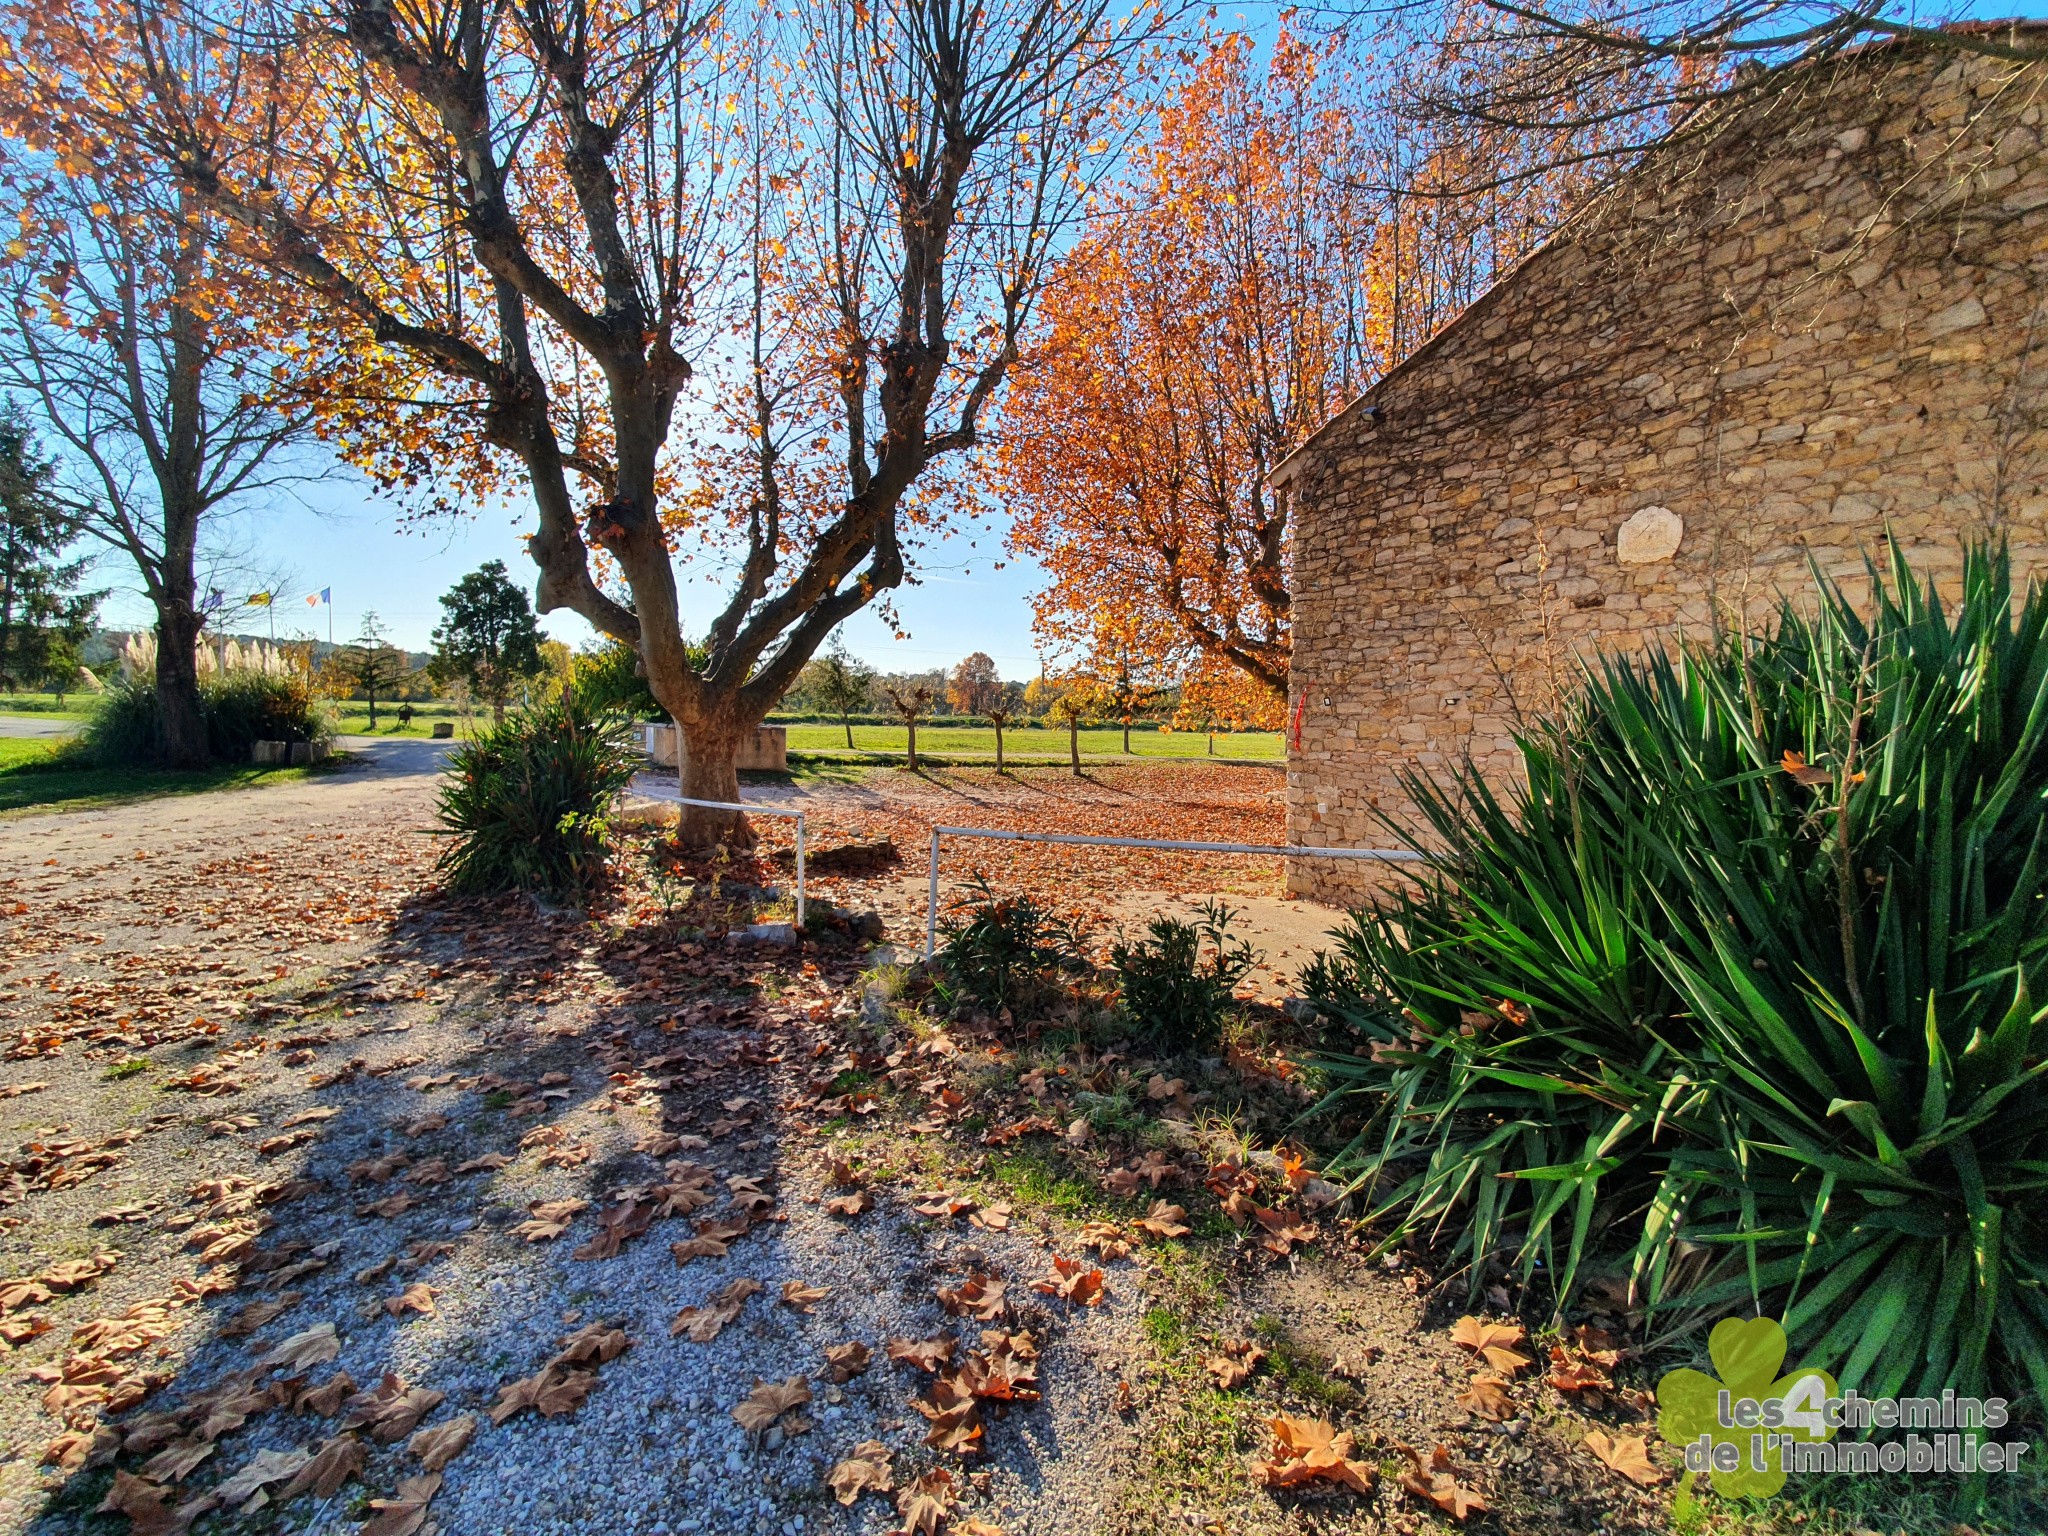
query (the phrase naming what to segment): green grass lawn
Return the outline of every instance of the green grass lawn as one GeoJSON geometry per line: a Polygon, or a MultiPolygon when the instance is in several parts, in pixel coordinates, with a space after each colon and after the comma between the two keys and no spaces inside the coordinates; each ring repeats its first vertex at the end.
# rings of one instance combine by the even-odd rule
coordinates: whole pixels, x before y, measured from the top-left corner
{"type": "Polygon", "coordinates": [[[375,730],[368,725],[368,705],[358,700],[325,705],[336,718],[338,733],[348,735],[425,738],[430,737],[433,724],[443,721],[453,722],[458,737],[465,735],[475,725],[489,723],[489,710],[464,712],[451,704],[434,702],[415,703],[409,725],[399,726],[396,705],[379,701],[375,730]]]}
{"type": "Polygon", "coordinates": [[[164,796],[233,788],[255,787],[296,780],[331,770],[335,760],[323,765],[292,767],[258,767],[254,765],[225,765],[189,773],[147,769],[105,768],[76,765],[59,756],[57,745],[47,740],[0,738],[0,814],[81,810],[164,796]]]}
{"type": "Polygon", "coordinates": [[[91,717],[94,701],[91,695],[74,692],[64,696],[61,703],[55,695],[46,693],[0,693],[0,713],[33,715],[42,718],[81,720],[91,717]]]}
{"type": "MultiPolygon", "coordinates": [[[[992,727],[931,724],[918,728],[919,751],[950,759],[994,757],[995,739],[992,727]]],[[[1010,727],[1005,730],[1005,759],[1016,762],[1066,761],[1070,743],[1063,727],[1010,727]]],[[[1199,732],[1161,732],[1156,726],[1134,727],[1131,733],[1131,755],[1140,758],[1201,758],[1209,755],[1209,737],[1199,732]]],[[[1215,739],[1215,757],[1280,761],[1284,756],[1282,737],[1278,732],[1218,733],[1215,739]]],[[[847,753],[845,730],[836,724],[788,724],[788,749],[793,753],[826,755],[847,753]]],[[[907,732],[902,726],[852,726],[855,754],[903,756],[907,749],[907,732]]],[[[1122,734],[1119,728],[1083,728],[1078,737],[1083,760],[1099,761],[1122,758],[1122,734]]]]}

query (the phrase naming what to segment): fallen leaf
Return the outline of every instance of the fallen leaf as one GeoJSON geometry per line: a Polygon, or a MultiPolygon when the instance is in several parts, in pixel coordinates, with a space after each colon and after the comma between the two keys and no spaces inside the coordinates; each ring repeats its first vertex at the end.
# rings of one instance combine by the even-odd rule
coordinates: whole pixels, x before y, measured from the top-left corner
{"type": "Polygon", "coordinates": [[[1191,1229],[1186,1225],[1186,1210],[1180,1205],[1160,1200],[1155,1202],[1146,1216],[1135,1223],[1137,1227],[1152,1236],[1163,1240],[1186,1236],[1191,1229]]]}
{"type": "Polygon", "coordinates": [[[891,1467],[894,1452],[882,1442],[871,1440],[858,1444],[849,1456],[834,1465],[825,1480],[839,1504],[850,1506],[864,1493],[889,1494],[894,1488],[891,1467]]]}
{"type": "Polygon", "coordinates": [[[1499,1378],[1488,1376],[1478,1376],[1473,1379],[1465,1391],[1457,1394],[1456,1401],[1469,1411],[1496,1422],[1504,1421],[1514,1417],[1518,1411],[1505,1389],[1506,1384],[1499,1378]]]}
{"type": "Polygon", "coordinates": [[[474,1414],[465,1414],[441,1424],[420,1430],[409,1441],[406,1449],[421,1461],[424,1471],[439,1472],[468,1446],[480,1422],[474,1414]]]}
{"type": "Polygon", "coordinates": [[[366,1453],[360,1441],[353,1434],[339,1434],[323,1442],[277,1494],[277,1503],[286,1502],[302,1493],[310,1492],[318,1499],[329,1499],[351,1478],[360,1480],[365,1469],[366,1453]]]}
{"type": "Polygon", "coordinates": [[[824,1351],[828,1379],[835,1384],[842,1384],[867,1372],[872,1362],[872,1353],[868,1345],[862,1342],[856,1341],[827,1347],[824,1351]]]}
{"type": "Polygon", "coordinates": [[[175,1442],[155,1454],[138,1469],[138,1476],[153,1482],[180,1482],[216,1451],[217,1447],[213,1441],[189,1439],[175,1442]]]}
{"type": "Polygon", "coordinates": [[[1351,1432],[1338,1432],[1326,1422],[1279,1415],[1268,1421],[1275,1438],[1270,1460],[1253,1460],[1250,1473],[1268,1487],[1293,1488],[1319,1480],[1336,1483],[1362,1494],[1371,1492],[1376,1473],[1371,1465],[1351,1459],[1356,1442],[1351,1432]]]}
{"type": "Polygon", "coordinates": [[[886,1344],[886,1354],[892,1362],[911,1365],[926,1372],[935,1373],[952,1360],[958,1341],[950,1336],[940,1338],[928,1340],[892,1339],[886,1344]]]}
{"type": "Polygon", "coordinates": [[[973,1273],[956,1288],[938,1288],[935,1298],[948,1313],[987,1322],[1000,1320],[1006,1309],[1006,1282],[981,1273],[973,1273]]]}
{"type": "Polygon", "coordinates": [[[1205,1366],[1221,1390],[1232,1390],[1250,1378],[1267,1353],[1250,1340],[1233,1340],[1222,1343],[1219,1353],[1204,1361],[1205,1366]]]}
{"type": "Polygon", "coordinates": [[[1103,1272],[1099,1269],[1088,1269],[1082,1262],[1054,1256],[1053,1261],[1056,1274],[1053,1280],[1035,1282],[1033,1289],[1076,1305],[1096,1306],[1103,1297],[1103,1272]]]}
{"type": "Polygon", "coordinates": [[[493,1424],[501,1424],[520,1411],[531,1408],[545,1418],[576,1411],[596,1383],[596,1372],[551,1364],[532,1377],[511,1383],[499,1389],[499,1402],[489,1411],[493,1424]]]}
{"type": "Polygon", "coordinates": [[[942,1524],[960,1498],[953,1474],[947,1469],[939,1468],[923,1474],[902,1490],[898,1497],[897,1508],[902,1521],[902,1536],[938,1536],[942,1524]]]}
{"type": "Polygon", "coordinates": [[[95,1512],[124,1514],[131,1520],[131,1536],[164,1536],[180,1528],[167,1504],[173,1490],[153,1484],[117,1468],[110,1488],[95,1512]]]}
{"type": "Polygon", "coordinates": [[[1410,1466],[1400,1474],[1401,1486],[1413,1496],[1434,1504],[1444,1512],[1461,1522],[1474,1512],[1486,1512],[1490,1507],[1482,1495],[1461,1485],[1454,1474],[1449,1451],[1445,1446],[1436,1445],[1427,1459],[1409,1446],[1396,1446],[1397,1451],[1409,1460],[1410,1466]]]}
{"type": "Polygon", "coordinates": [[[759,1281],[748,1277],[739,1277],[717,1292],[702,1307],[691,1306],[681,1309],[671,1324],[671,1336],[686,1335],[693,1343],[708,1343],[715,1339],[723,1328],[738,1317],[748,1298],[764,1289],[759,1281]]]}
{"type": "Polygon", "coordinates": [[[439,1294],[438,1289],[419,1282],[407,1286],[399,1295],[384,1299],[383,1307],[387,1314],[395,1318],[409,1311],[429,1316],[438,1315],[434,1297],[439,1294]]]}
{"type": "Polygon", "coordinates": [[[749,1435],[759,1435],[788,1413],[812,1402],[812,1392],[802,1375],[793,1375],[779,1383],[758,1381],[750,1394],[732,1410],[732,1416],[749,1435]]]}
{"type": "Polygon", "coordinates": [[[1526,1337],[1526,1330],[1518,1323],[1489,1323],[1468,1315],[1459,1319],[1451,1331],[1452,1342],[1485,1359],[1489,1365],[1510,1379],[1522,1368],[1532,1364],[1531,1358],[1515,1349],[1526,1337]]]}
{"type": "Polygon", "coordinates": [[[289,1374],[298,1374],[337,1358],[342,1344],[332,1322],[319,1324],[288,1337],[256,1362],[258,1369],[283,1367],[289,1374]]]}
{"type": "Polygon", "coordinates": [[[439,1406],[446,1396],[442,1391],[421,1387],[410,1387],[396,1373],[386,1373],[376,1389],[355,1393],[344,1405],[348,1413],[343,1422],[343,1428],[366,1428],[378,1443],[389,1444],[411,1433],[425,1416],[439,1406]]]}
{"type": "Polygon", "coordinates": [[[1588,1433],[1583,1443],[1586,1449],[1613,1471],[1642,1486],[1655,1486],[1664,1480],[1666,1473],[1649,1458],[1645,1437],[1639,1436],[1611,1437],[1598,1429],[1588,1433]]]}
{"type": "Polygon", "coordinates": [[[303,1449],[260,1451],[232,1475],[208,1491],[210,1496],[222,1504],[246,1508],[257,1502],[260,1495],[266,1503],[268,1485],[285,1481],[293,1477],[312,1460],[311,1453],[303,1449]]]}
{"type": "Polygon", "coordinates": [[[815,1304],[830,1294],[829,1289],[810,1286],[798,1280],[792,1279],[784,1283],[779,1298],[781,1303],[803,1314],[810,1314],[815,1304]]]}
{"type": "Polygon", "coordinates": [[[504,1154],[497,1152],[488,1152],[467,1160],[457,1165],[453,1171],[458,1176],[478,1172],[499,1171],[510,1164],[511,1159],[504,1154]]]}
{"type": "Polygon", "coordinates": [[[551,1240],[558,1237],[568,1229],[576,1215],[587,1209],[590,1202],[580,1199],[566,1199],[554,1201],[537,1201],[528,1206],[531,1218],[514,1228],[515,1233],[530,1243],[551,1240]]]}
{"type": "Polygon", "coordinates": [[[356,1536],[414,1536],[424,1522],[427,1506],[442,1484],[442,1476],[439,1472],[402,1480],[390,1499],[370,1499],[371,1519],[357,1529],[356,1536]]]}

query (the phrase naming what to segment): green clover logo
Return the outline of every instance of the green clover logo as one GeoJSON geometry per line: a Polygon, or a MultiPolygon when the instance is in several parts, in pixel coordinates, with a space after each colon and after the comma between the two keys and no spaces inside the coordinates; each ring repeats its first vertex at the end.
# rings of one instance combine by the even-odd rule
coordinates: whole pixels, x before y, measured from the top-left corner
{"type": "Polygon", "coordinates": [[[1768,1497],[1781,1491],[1786,1478],[1781,1447],[1772,1436],[1784,1436],[1810,1443],[1828,1440],[1836,1433],[1821,1416],[1826,1400],[1840,1395],[1833,1377],[1810,1367],[1779,1375],[1788,1349],[1785,1331],[1776,1320],[1761,1318],[1723,1320],[1710,1332],[1709,1351],[1717,1376],[1682,1367],[1665,1374],[1658,1383],[1659,1431],[1668,1443],[1684,1448],[1705,1440],[1712,1444],[1711,1478],[1714,1489],[1725,1497],[1768,1497]],[[1722,1424],[1721,1394],[1727,1392],[1731,1408],[1747,1399],[1761,1406],[1778,1399],[1783,1422],[1773,1425],[1722,1424]],[[1733,1459],[1721,1446],[1734,1447],[1733,1459]]]}

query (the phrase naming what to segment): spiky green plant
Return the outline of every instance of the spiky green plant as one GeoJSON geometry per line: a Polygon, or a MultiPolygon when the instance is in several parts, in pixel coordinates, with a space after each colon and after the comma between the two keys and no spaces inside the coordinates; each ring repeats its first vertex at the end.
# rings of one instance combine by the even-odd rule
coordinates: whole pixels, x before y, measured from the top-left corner
{"type": "Polygon", "coordinates": [[[437,862],[450,890],[462,895],[519,890],[568,899],[584,899],[606,880],[614,847],[612,806],[640,763],[624,717],[595,709],[572,693],[516,713],[450,752],[436,810],[449,843],[437,862]]]}
{"type": "Polygon", "coordinates": [[[1409,888],[1353,915],[1314,981],[1324,1007],[1358,1031],[1359,1048],[1328,1059],[1338,1112],[1366,1111],[1347,1160],[1397,1234],[1446,1232],[1474,1267],[1495,1256],[1547,1277],[1563,1299],[1595,1247],[1622,1250],[1647,1306],[1764,1307],[1781,1315],[1801,1357],[1868,1394],[2048,1390],[2048,1099],[2036,994],[2047,935],[2048,599],[2035,587],[2015,606],[2003,549],[1969,548],[1953,612],[1899,559],[1871,572],[1867,614],[1817,571],[1811,601],[1784,604],[1767,634],[1723,634],[1665,656],[1592,665],[1565,710],[1519,742],[1528,785],[1502,799],[1472,772],[1408,786],[1441,859],[1409,888]]]}
{"type": "Polygon", "coordinates": [[[1218,1043],[1225,1019],[1236,1004],[1235,991],[1262,958],[1248,941],[1229,931],[1236,912],[1214,900],[1205,904],[1197,921],[1187,922],[1164,914],[1152,920],[1145,936],[1133,942],[1120,941],[1111,948],[1110,963],[1117,978],[1119,1007],[1140,1033],[1166,1049],[1178,1051],[1208,1050],[1218,1043]]]}

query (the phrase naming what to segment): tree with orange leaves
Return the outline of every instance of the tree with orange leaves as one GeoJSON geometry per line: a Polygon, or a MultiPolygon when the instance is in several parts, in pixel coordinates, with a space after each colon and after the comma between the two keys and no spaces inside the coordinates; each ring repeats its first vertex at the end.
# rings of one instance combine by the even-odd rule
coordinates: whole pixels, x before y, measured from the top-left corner
{"type": "Polygon", "coordinates": [[[1282,456],[1473,297],[1510,243],[1536,231],[1518,206],[1400,205],[1377,170],[1417,146],[1379,140],[1331,52],[1283,32],[1262,69],[1248,38],[1222,37],[1165,110],[1128,183],[1104,201],[1049,292],[1038,334],[1013,384],[993,458],[996,482],[1014,517],[1011,548],[1042,563],[1050,582],[1035,598],[1037,629],[1052,650],[1095,657],[1098,671],[1134,657],[1190,681],[1232,720],[1273,725],[1287,695],[1291,597],[1287,510],[1265,481],[1282,456]]]}
{"type": "MultiPolygon", "coordinates": [[[[144,0],[112,10],[88,0],[8,0],[0,123],[62,164],[127,160],[141,176],[168,176],[234,231],[250,258],[293,283],[376,359],[331,406],[335,434],[394,484],[478,495],[515,487],[532,497],[540,610],[568,608],[637,650],[652,693],[683,728],[686,796],[737,800],[736,750],[833,628],[906,579],[906,524],[935,516],[920,483],[977,443],[982,416],[1004,382],[1062,222],[1084,193],[1124,63],[1161,22],[1160,6],[1126,19],[1105,0],[902,0],[730,8],[707,0],[515,0],[493,7],[452,0],[144,0]],[[674,558],[707,541],[733,574],[725,601],[687,636],[674,558]]],[[[690,842],[746,840],[744,823],[693,808],[683,826],[690,842]]]]}

